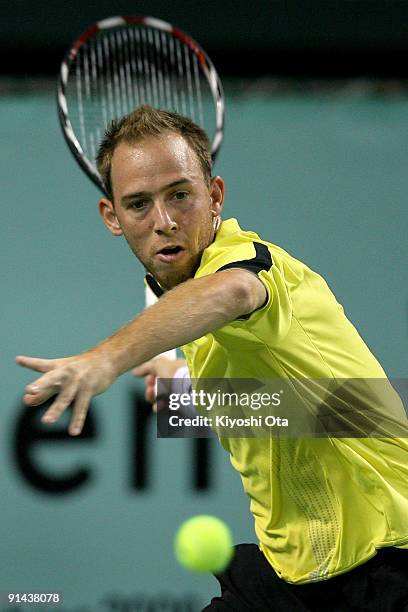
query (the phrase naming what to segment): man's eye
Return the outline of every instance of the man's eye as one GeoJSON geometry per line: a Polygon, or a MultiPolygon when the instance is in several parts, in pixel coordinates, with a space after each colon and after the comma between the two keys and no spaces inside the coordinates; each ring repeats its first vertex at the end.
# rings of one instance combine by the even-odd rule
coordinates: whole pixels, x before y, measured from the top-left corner
{"type": "Polygon", "coordinates": [[[173,196],[174,199],[179,200],[183,200],[187,198],[189,194],[188,192],[184,191],[177,191],[173,196]]]}
{"type": "Polygon", "coordinates": [[[130,203],[129,207],[136,210],[142,210],[147,205],[147,201],[143,200],[138,200],[130,203]]]}

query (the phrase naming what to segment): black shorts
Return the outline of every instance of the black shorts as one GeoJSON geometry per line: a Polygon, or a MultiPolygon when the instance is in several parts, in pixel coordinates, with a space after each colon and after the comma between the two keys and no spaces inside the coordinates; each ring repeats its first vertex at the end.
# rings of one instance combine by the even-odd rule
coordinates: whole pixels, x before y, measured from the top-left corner
{"type": "Polygon", "coordinates": [[[213,598],[210,604],[201,611],[259,612],[408,612],[408,551],[391,547],[379,550],[376,556],[349,572],[326,580],[308,584],[298,585],[290,584],[279,578],[256,544],[241,544],[235,547],[235,554],[229,568],[223,573],[216,576],[221,586],[221,596],[213,598]]]}

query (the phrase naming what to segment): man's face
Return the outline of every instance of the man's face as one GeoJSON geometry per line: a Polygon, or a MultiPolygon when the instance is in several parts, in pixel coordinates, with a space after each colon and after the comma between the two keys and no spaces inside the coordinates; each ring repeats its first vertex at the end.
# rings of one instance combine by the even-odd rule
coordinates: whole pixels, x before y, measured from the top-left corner
{"type": "Polygon", "coordinates": [[[124,235],[132,251],[163,287],[169,289],[194,276],[204,250],[214,239],[214,228],[222,208],[224,185],[220,176],[206,181],[197,155],[184,138],[171,132],[159,137],[149,137],[131,144],[122,142],[115,149],[112,160],[111,177],[114,204],[103,198],[99,204],[101,215],[109,230],[116,235],[124,235]]]}

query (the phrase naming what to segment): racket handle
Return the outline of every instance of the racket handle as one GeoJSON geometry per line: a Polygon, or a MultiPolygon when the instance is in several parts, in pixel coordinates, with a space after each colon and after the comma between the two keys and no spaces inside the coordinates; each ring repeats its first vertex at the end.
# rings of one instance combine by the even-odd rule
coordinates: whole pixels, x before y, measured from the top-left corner
{"type": "MultiPolygon", "coordinates": [[[[147,308],[157,302],[157,298],[150,288],[146,284],[145,289],[145,304],[147,308]]],[[[176,348],[174,348],[159,355],[157,356],[161,356],[174,360],[177,358],[177,352],[176,348]]]]}

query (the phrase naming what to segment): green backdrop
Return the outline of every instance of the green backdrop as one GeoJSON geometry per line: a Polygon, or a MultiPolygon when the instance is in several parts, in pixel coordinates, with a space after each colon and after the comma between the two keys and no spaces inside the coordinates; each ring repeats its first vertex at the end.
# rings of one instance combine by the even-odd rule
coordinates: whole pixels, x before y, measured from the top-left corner
{"type": "MultiPolygon", "coordinates": [[[[64,435],[61,423],[45,430],[39,422],[41,411],[27,411],[21,402],[23,388],[34,376],[14,364],[14,355],[22,353],[48,357],[70,355],[89,347],[134,316],[143,307],[142,270],[121,239],[112,238],[100,221],[96,205],[98,193],[77,168],[59,132],[52,93],[2,97],[0,101],[0,173],[2,204],[1,241],[2,354],[1,485],[1,568],[0,591],[63,591],[64,603],[60,610],[82,612],[105,610],[171,610],[195,612],[218,590],[214,578],[190,575],[176,565],[172,555],[172,538],[178,524],[189,515],[205,512],[218,515],[231,525],[236,542],[255,540],[247,499],[224,451],[212,442],[208,487],[197,491],[191,485],[195,470],[193,441],[156,439],[153,422],[143,438],[137,437],[136,417],[135,390],[140,392],[141,385],[127,374],[94,403],[86,438],[73,440],[64,435]],[[147,484],[137,488],[134,472],[145,442],[148,455],[147,484]],[[76,476],[79,483],[58,493],[59,480],[76,476]],[[54,432],[50,438],[39,439],[43,432],[54,432]]],[[[243,227],[253,229],[293,254],[324,275],[345,310],[390,376],[407,376],[407,287],[408,101],[405,96],[381,97],[360,89],[335,93],[262,94],[255,88],[227,88],[226,140],[215,170],[228,182],[225,216],[237,216],[243,227]]]]}

